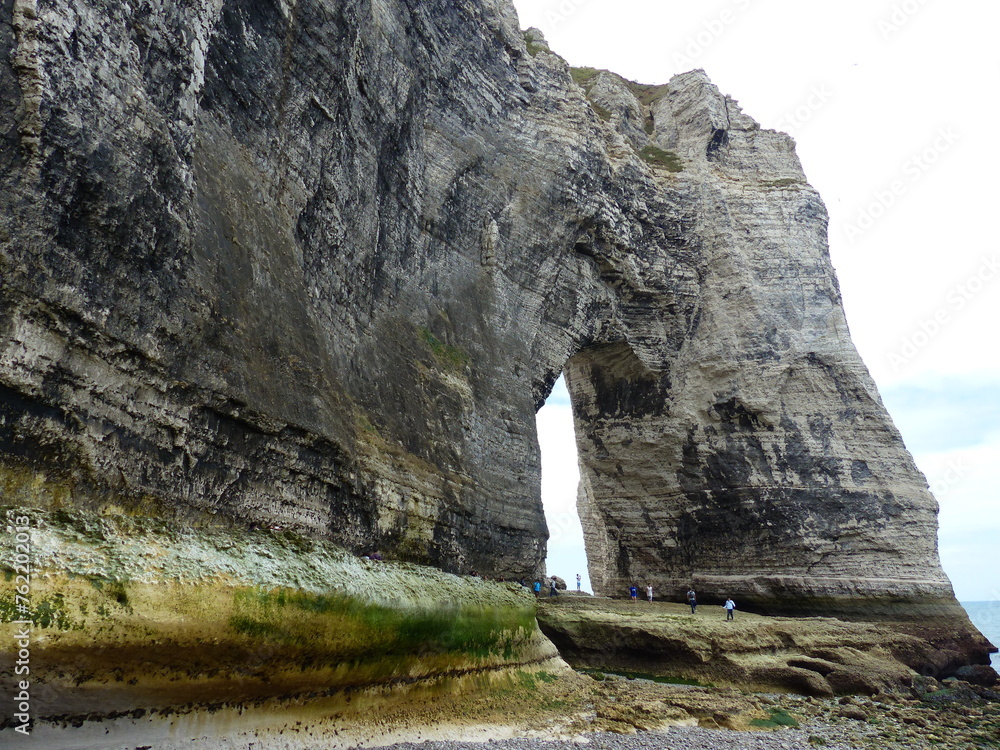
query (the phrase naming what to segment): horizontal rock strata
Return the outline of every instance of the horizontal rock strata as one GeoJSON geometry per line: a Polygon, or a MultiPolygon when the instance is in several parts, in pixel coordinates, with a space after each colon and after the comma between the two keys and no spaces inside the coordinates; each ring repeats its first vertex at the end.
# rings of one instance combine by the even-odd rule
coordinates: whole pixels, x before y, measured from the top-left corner
{"type": "MultiPolygon", "coordinates": [[[[534,414],[563,370],[572,394],[583,476],[579,499],[595,588],[616,595],[634,581],[734,595],[747,605],[805,613],[851,607],[857,616],[920,617],[933,610],[965,635],[973,632],[958,608],[935,551],[936,507],[850,340],[826,243],[826,209],[803,175],[789,136],[762,128],[696,70],[660,86],[638,86],[606,72],[569,68],[534,31],[525,36],[506,1],[206,0],[184,4],[14,0],[0,5],[0,479],[6,503],[158,515],[186,523],[215,519],[286,527],[360,551],[375,549],[452,571],[478,570],[510,577],[539,574],[546,551],[534,414]]],[[[988,644],[979,639],[969,658],[984,660],[988,644]]]]}
{"type": "MultiPolygon", "coordinates": [[[[22,583],[13,575],[0,584],[0,610],[6,619],[29,620],[31,718],[39,722],[55,723],[154,711],[255,704],[268,699],[325,698],[363,690],[391,690],[449,679],[508,674],[519,668],[567,671],[552,644],[539,633],[534,619],[534,597],[519,585],[488,582],[411,564],[360,559],[327,542],[311,540],[286,531],[176,528],[174,524],[148,519],[106,518],[93,513],[56,511],[34,516],[28,614],[16,614],[14,594],[22,583]]],[[[0,676],[12,680],[18,652],[7,648],[0,652],[0,676]]],[[[13,700],[0,706],[0,728],[16,726],[13,700]]],[[[0,545],[5,560],[14,559],[15,548],[6,542],[0,545]]]]}
{"type": "MultiPolygon", "coordinates": [[[[949,675],[969,657],[958,644],[940,644],[928,633],[909,632],[898,623],[856,623],[825,617],[795,618],[761,616],[740,612],[729,622],[720,606],[700,605],[693,615],[687,605],[576,599],[543,602],[538,615],[541,628],[574,667],[658,676],[756,690],[778,690],[819,697],[888,693],[909,697],[925,678],[949,675]]],[[[992,673],[989,667],[976,668],[992,673]]]]}

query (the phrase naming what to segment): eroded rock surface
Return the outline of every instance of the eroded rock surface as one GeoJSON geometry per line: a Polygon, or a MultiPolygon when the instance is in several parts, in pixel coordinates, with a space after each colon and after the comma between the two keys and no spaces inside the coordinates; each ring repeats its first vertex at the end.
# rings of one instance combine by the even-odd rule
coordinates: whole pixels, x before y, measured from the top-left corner
{"type": "MultiPolygon", "coordinates": [[[[461,678],[501,679],[520,669],[569,672],[553,646],[536,628],[534,596],[520,585],[458,576],[425,566],[359,558],[328,542],[313,540],[285,531],[178,527],[168,522],[82,512],[35,512],[29,612],[13,615],[16,580],[0,582],[0,615],[30,622],[31,716],[53,724],[75,722],[91,713],[102,719],[137,711],[199,710],[280,700],[350,697],[352,691],[384,692],[385,702],[411,685],[429,685],[461,678]]],[[[0,654],[0,678],[13,679],[18,651],[5,648],[0,654]]],[[[0,707],[0,730],[21,724],[15,706],[0,707]]],[[[14,543],[0,542],[5,561],[15,558],[14,543]]]]}
{"type": "MultiPolygon", "coordinates": [[[[638,87],[607,73],[571,72],[535,32],[523,34],[507,1],[203,0],[184,4],[9,0],[0,6],[0,440],[6,502],[273,524],[444,568],[518,577],[540,572],[545,546],[534,413],[564,369],[573,398],[583,471],[580,502],[595,589],[616,594],[633,581],[736,598],[746,605],[796,612],[851,610],[858,616],[938,617],[971,634],[937,558],[935,502],[893,426],[849,337],[826,244],[827,211],[803,175],[789,136],[762,129],[698,70],[656,87],[638,87]]],[[[983,659],[987,643],[972,636],[970,658],[983,659]]]]}
{"type": "MultiPolygon", "coordinates": [[[[651,675],[754,690],[777,690],[822,697],[888,693],[910,697],[926,676],[950,674],[968,656],[959,649],[945,647],[930,633],[902,632],[896,623],[850,622],[828,617],[793,618],[764,616],[741,612],[730,622],[721,607],[700,605],[694,614],[683,604],[578,599],[544,600],[537,611],[540,627],[559,649],[561,655],[574,667],[651,675]]],[[[989,667],[979,666],[985,676],[993,672],[989,667]]]]}

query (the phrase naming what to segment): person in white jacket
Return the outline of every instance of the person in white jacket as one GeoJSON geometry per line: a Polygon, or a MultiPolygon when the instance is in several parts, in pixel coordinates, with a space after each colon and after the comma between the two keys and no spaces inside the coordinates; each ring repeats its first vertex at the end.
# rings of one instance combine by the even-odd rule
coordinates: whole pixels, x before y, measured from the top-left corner
{"type": "Polygon", "coordinates": [[[736,608],[735,602],[728,596],[726,601],[723,605],[727,612],[727,620],[734,620],[734,611],[736,608]]]}

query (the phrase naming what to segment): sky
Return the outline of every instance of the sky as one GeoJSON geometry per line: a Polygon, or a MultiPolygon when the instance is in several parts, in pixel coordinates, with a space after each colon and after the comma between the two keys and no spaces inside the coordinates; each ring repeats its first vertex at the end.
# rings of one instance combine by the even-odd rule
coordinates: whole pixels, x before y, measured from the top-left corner
{"type": "MultiPolygon", "coordinates": [[[[671,0],[514,0],[523,27],[541,28],[554,51],[573,65],[606,68],[643,83],[664,83],[676,74],[700,67],[761,126],[791,133],[808,179],[820,192],[830,213],[829,244],[853,340],[877,384],[888,409],[941,505],[939,540],[942,561],[961,601],[1000,600],[1000,494],[991,470],[1000,464],[1000,356],[995,326],[1000,320],[1000,244],[990,231],[997,206],[1000,152],[986,136],[1000,115],[1000,100],[995,95],[1000,55],[994,36],[1000,24],[1000,5],[976,0],[720,0],[714,3],[671,0]]],[[[570,579],[578,571],[586,575],[581,537],[572,538],[577,476],[567,431],[572,429],[567,395],[556,391],[538,416],[543,466],[543,498],[552,533],[549,571],[570,579]]]]}

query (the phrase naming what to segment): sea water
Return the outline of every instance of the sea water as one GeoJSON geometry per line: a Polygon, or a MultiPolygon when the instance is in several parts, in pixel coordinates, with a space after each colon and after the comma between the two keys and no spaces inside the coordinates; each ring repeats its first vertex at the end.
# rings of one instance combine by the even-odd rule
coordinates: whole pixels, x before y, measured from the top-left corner
{"type": "MultiPolygon", "coordinates": [[[[967,602],[962,603],[972,622],[994,645],[1000,647],[1000,601],[967,602]]],[[[1000,670],[1000,654],[993,654],[991,658],[994,669],[1000,670]]]]}

